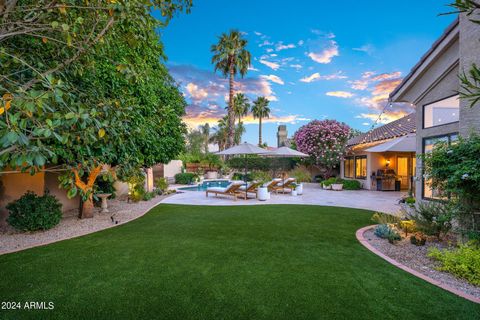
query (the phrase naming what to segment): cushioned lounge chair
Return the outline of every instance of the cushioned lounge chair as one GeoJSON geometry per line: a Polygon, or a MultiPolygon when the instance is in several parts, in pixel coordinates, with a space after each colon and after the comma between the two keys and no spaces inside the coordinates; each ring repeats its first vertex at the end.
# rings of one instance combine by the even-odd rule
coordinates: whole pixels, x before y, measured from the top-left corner
{"type": "Polygon", "coordinates": [[[245,199],[248,195],[248,193],[254,193],[255,195],[255,199],[257,196],[257,191],[258,187],[263,183],[257,182],[252,182],[248,183],[247,188],[245,186],[245,185],[240,186],[237,193],[240,195],[238,196],[243,196],[245,199]],[[246,189],[246,191],[244,190],[246,189]]]}
{"type": "Polygon", "coordinates": [[[295,183],[296,179],[294,178],[288,178],[283,181],[281,181],[276,185],[272,188],[275,193],[282,192],[282,193],[286,193],[291,192],[293,188],[292,184],[295,183]]]}
{"type": "Polygon", "coordinates": [[[233,196],[235,201],[237,199],[238,195],[237,193],[239,188],[245,183],[241,181],[235,181],[231,183],[226,187],[213,187],[207,188],[206,193],[207,198],[209,194],[209,193],[213,193],[215,196],[222,195],[233,196]]]}
{"type": "Polygon", "coordinates": [[[282,181],[282,179],[278,178],[276,178],[274,179],[269,182],[265,184],[264,183],[264,187],[267,187],[269,191],[274,191],[274,187],[282,181]]]}

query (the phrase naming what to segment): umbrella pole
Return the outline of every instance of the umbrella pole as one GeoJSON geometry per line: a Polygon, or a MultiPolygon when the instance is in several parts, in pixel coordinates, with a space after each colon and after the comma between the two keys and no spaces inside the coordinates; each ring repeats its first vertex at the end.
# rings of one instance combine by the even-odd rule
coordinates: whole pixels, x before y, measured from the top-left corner
{"type": "Polygon", "coordinates": [[[245,159],[245,172],[244,176],[245,188],[245,200],[247,200],[248,193],[247,190],[248,185],[247,178],[247,156],[246,154],[244,155],[245,159]]]}

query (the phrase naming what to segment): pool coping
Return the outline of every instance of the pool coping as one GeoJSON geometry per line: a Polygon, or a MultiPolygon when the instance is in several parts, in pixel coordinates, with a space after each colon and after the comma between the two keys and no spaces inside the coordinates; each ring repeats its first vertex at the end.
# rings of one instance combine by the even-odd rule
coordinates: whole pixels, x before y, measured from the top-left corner
{"type": "Polygon", "coordinates": [[[364,236],[365,232],[375,227],[377,225],[371,225],[362,228],[356,231],[356,237],[359,242],[367,249],[388,262],[393,265],[417,277],[454,294],[475,303],[480,304],[480,299],[474,296],[449,286],[441,282],[427,276],[389,257],[378,250],[369,243],[364,236]]]}

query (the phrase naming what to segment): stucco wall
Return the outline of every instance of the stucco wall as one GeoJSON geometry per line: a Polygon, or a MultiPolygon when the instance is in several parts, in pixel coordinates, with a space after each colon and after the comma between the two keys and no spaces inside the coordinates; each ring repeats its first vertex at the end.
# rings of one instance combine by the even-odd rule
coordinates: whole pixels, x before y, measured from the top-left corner
{"type": "MultiPolygon", "coordinates": [[[[0,174],[0,181],[3,186],[0,192],[0,224],[5,223],[5,220],[8,215],[8,212],[5,207],[7,204],[19,198],[27,191],[32,191],[38,194],[43,194],[44,190],[44,173],[40,172],[32,176],[28,173],[18,173],[0,174]]],[[[5,171],[9,171],[8,167],[5,171]]]]}
{"type": "Polygon", "coordinates": [[[164,177],[169,178],[173,178],[177,173],[181,173],[181,171],[183,164],[181,160],[173,160],[166,164],[164,166],[164,172],[163,170],[164,177]]]}
{"type": "Polygon", "coordinates": [[[59,182],[58,178],[60,173],[52,172],[46,172],[45,175],[45,188],[49,190],[50,194],[54,195],[62,204],[62,211],[64,212],[69,210],[74,209],[79,207],[79,202],[80,200],[78,196],[71,199],[67,198],[67,190],[59,188],[59,182]]]}

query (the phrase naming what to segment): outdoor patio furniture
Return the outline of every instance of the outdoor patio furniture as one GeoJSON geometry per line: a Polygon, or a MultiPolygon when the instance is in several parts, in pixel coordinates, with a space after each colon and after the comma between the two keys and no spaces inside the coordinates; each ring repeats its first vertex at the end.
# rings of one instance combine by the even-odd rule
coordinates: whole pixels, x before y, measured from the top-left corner
{"type": "Polygon", "coordinates": [[[277,185],[273,186],[273,191],[276,193],[280,192],[284,193],[288,193],[292,191],[292,184],[295,183],[296,179],[294,178],[288,178],[284,180],[279,182],[277,185]]]}
{"type": "Polygon", "coordinates": [[[257,196],[257,190],[258,188],[261,184],[261,182],[250,182],[246,188],[245,185],[240,186],[239,191],[240,193],[244,193],[240,195],[246,199],[248,197],[248,193],[254,193],[255,195],[255,199],[257,196]]]}
{"type": "Polygon", "coordinates": [[[239,189],[243,184],[243,182],[241,181],[235,181],[231,183],[226,187],[213,187],[207,188],[206,193],[206,197],[208,197],[209,193],[213,193],[215,196],[222,195],[233,196],[235,201],[237,200],[238,193],[239,189]]]}
{"type": "Polygon", "coordinates": [[[273,191],[275,186],[283,180],[279,178],[276,178],[272,180],[264,185],[266,187],[267,187],[269,191],[273,191]]]}

